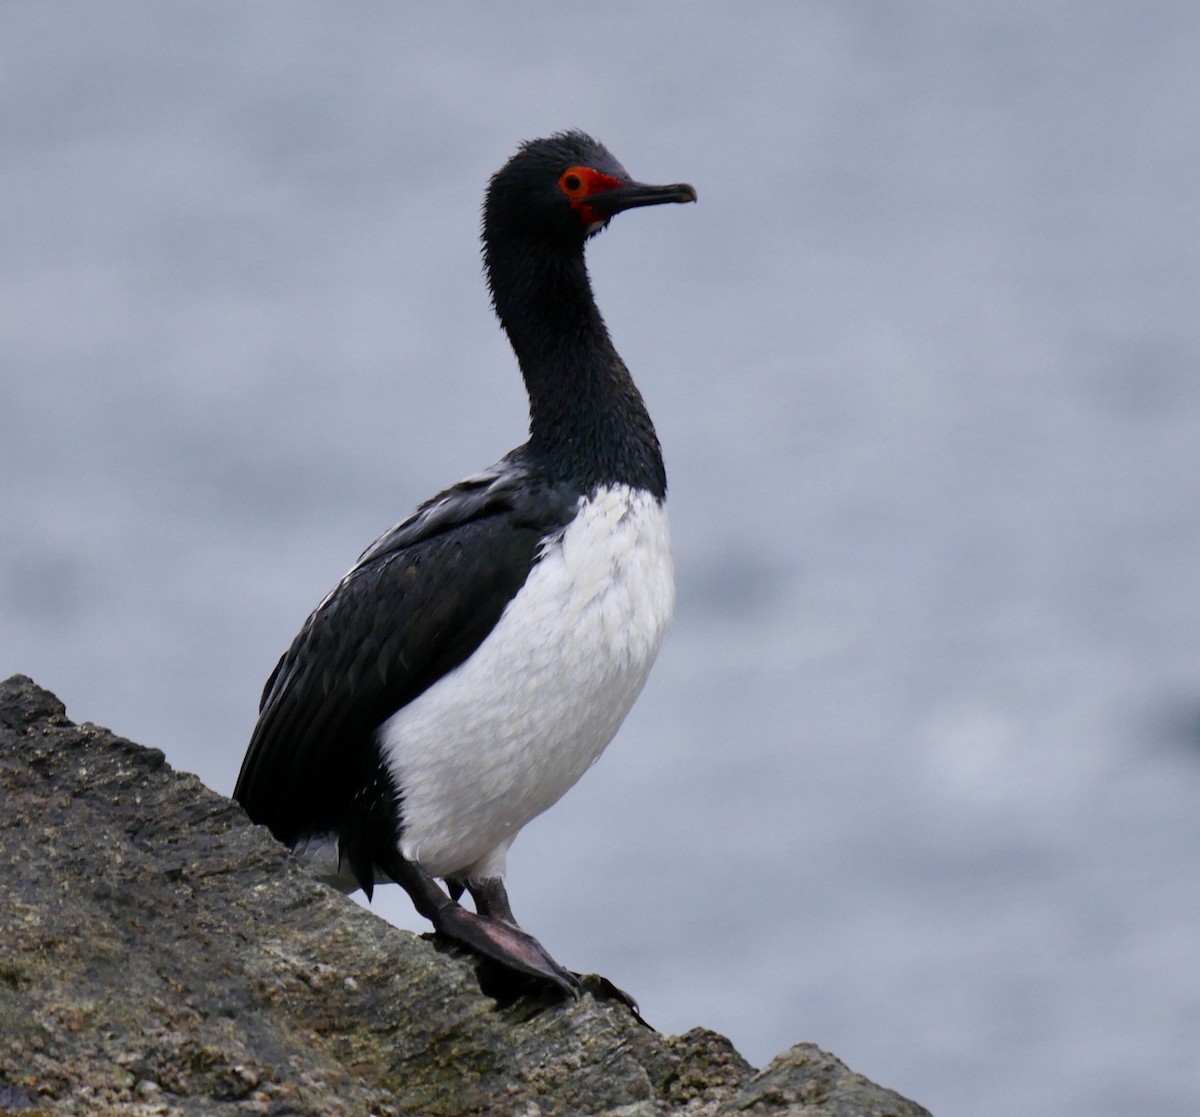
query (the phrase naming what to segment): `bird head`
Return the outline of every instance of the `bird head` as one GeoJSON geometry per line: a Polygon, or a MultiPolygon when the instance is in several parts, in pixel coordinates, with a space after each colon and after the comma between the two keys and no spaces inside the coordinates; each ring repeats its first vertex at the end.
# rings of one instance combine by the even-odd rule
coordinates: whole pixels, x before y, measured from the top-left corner
{"type": "Polygon", "coordinates": [[[582,245],[584,240],[604,228],[614,215],[626,209],[672,202],[695,202],[696,190],[688,184],[650,185],[635,181],[605,147],[580,131],[569,131],[525,143],[490,181],[484,207],[484,238],[489,241],[502,236],[582,245]]]}

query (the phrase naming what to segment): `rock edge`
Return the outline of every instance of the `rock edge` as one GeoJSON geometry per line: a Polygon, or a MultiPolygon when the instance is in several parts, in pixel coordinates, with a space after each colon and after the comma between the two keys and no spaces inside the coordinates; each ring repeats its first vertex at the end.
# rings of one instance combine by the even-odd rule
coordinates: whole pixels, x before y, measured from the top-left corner
{"type": "Polygon", "coordinates": [[[813,1117],[918,1117],[928,1111],[854,1073],[813,1044],[798,1044],[757,1073],[724,1038],[703,1028],[666,1038],[642,1024],[597,982],[575,1003],[512,986],[487,965],[388,924],[317,881],[233,803],[165,763],[164,755],[89,724],[73,725],[59,699],[19,674],[0,684],[0,866],[0,1114],[316,1117],[608,1114],[629,1117],[792,1114],[813,1117]]]}

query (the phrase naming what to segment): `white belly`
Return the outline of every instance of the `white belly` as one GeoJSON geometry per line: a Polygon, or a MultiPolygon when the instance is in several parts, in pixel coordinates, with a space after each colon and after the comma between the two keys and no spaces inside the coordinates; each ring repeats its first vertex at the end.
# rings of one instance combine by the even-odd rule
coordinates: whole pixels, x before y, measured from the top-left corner
{"type": "Polygon", "coordinates": [[[585,501],[560,540],[552,542],[491,633],[469,659],[388,720],[380,729],[384,751],[402,794],[402,853],[432,875],[480,878],[503,875],[505,852],[520,828],[558,800],[575,783],[611,740],[642,688],[663,639],[673,609],[674,582],[665,509],[652,496],[619,485],[585,501]]]}

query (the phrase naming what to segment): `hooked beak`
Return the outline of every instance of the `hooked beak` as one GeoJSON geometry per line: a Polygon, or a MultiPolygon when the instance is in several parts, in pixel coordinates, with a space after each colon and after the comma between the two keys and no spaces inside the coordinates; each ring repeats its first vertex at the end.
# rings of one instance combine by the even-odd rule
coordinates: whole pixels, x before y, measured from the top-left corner
{"type": "Polygon", "coordinates": [[[601,220],[606,220],[615,214],[633,208],[668,203],[685,203],[698,201],[695,189],[690,184],[650,185],[628,180],[616,187],[590,195],[587,199],[588,208],[601,220]]]}

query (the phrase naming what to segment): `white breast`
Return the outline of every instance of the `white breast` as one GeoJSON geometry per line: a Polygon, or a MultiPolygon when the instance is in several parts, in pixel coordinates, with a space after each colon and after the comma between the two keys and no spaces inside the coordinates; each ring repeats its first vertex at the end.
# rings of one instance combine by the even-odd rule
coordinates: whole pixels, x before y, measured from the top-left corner
{"type": "Polygon", "coordinates": [[[547,543],[545,552],[490,634],[468,660],[387,721],[380,730],[384,751],[402,793],[402,853],[432,875],[480,878],[503,875],[506,850],[520,828],[559,799],[573,785],[612,739],[642,688],[665,633],[673,610],[674,582],[665,509],[652,495],[623,486],[602,490],[585,502],[560,539],[547,543]]]}

